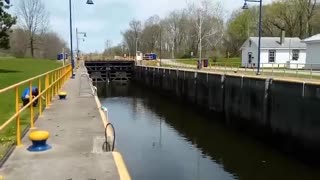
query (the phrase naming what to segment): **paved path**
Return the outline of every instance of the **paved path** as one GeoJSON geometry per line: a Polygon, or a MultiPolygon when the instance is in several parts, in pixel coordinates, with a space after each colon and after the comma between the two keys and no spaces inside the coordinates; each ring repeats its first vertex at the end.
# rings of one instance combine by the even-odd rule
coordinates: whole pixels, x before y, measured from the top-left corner
{"type": "Polygon", "coordinates": [[[121,169],[118,174],[119,167],[123,169],[124,164],[119,163],[119,154],[108,152],[102,152],[102,145],[104,138],[104,128],[95,99],[92,95],[88,96],[91,90],[88,83],[83,83],[82,85],[86,84],[87,88],[83,88],[87,91],[81,98],[79,94],[80,77],[79,71],[75,79],[70,79],[65,85],[63,89],[68,92],[67,100],[61,100],[55,99],[49,109],[45,110],[42,117],[40,117],[36,123],[37,129],[50,131],[50,137],[48,142],[53,148],[47,152],[33,153],[29,152],[25,149],[31,144],[27,137],[22,138],[24,146],[16,148],[8,160],[0,170],[0,175],[4,176],[4,180],[96,180],[106,179],[111,180],[116,180],[120,179],[121,169]]]}

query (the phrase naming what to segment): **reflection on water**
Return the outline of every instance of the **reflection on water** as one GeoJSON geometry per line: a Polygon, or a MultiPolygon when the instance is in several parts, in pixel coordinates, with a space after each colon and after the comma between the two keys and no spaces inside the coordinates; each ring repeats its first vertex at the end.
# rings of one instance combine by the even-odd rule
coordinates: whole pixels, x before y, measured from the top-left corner
{"type": "Polygon", "coordinates": [[[189,106],[178,103],[173,99],[165,98],[149,90],[144,89],[138,86],[131,85],[125,86],[99,87],[99,91],[102,103],[108,107],[109,111],[109,116],[116,129],[117,141],[116,147],[123,154],[133,179],[142,180],[209,180],[215,179],[220,180],[238,179],[249,180],[273,180],[277,179],[282,180],[286,179],[295,180],[320,179],[320,173],[319,169],[309,167],[274,150],[245,135],[238,133],[222,124],[218,116],[212,115],[209,118],[196,111],[189,106]]]}

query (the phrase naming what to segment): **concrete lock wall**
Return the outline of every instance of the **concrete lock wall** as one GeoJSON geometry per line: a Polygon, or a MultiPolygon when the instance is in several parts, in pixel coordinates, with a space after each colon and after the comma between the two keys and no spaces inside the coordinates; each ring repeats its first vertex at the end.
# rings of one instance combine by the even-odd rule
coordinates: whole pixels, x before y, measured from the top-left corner
{"type": "Polygon", "coordinates": [[[186,71],[173,69],[157,68],[147,68],[136,66],[134,79],[146,85],[157,89],[163,92],[180,98],[212,111],[222,113],[228,123],[248,126],[253,129],[257,128],[257,131],[264,130],[262,133],[268,132],[273,135],[279,135],[288,139],[292,138],[295,143],[303,148],[320,149],[320,85],[310,84],[299,82],[289,82],[258,77],[248,77],[233,75],[228,75],[200,72],[186,71]]]}

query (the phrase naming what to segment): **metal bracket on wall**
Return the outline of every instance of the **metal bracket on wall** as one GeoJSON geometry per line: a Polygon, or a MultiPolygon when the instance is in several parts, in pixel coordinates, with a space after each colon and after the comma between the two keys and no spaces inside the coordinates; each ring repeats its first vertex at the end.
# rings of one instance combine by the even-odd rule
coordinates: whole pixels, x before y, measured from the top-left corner
{"type": "Polygon", "coordinates": [[[223,75],[221,77],[221,89],[225,88],[224,87],[226,77],[227,76],[223,75]]]}
{"type": "Polygon", "coordinates": [[[302,97],[305,97],[305,84],[307,83],[303,82],[302,93],[302,97]]]}
{"type": "Polygon", "coordinates": [[[244,75],[242,75],[241,78],[241,88],[243,88],[244,75]]]}
{"type": "Polygon", "coordinates": [[[270,86],[272,83],[273,79],[272,78],[268,78],[267,80],[266,78],[265,85],[265,94],[264,92],[265,96],[264,98],[267,99],[269,95],[269,90],[270,86]]]}

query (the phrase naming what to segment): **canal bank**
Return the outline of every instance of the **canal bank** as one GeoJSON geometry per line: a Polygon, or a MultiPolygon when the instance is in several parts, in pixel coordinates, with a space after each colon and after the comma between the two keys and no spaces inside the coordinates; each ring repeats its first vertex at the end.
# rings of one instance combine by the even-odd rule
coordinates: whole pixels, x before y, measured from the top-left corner
{"type": "Polygon", "coordinates": [[[320,105],[320,85],[313,83],[286,81],[279,79],[269,79],[258,77],[250,77],[233,75],[229,75],[207,72],[197,72],[190,70],[181,70],[166,68],[149,67],[135,66],[134,80],[161,92],[196,105],[204,110],[214,111],[222,115],[226,123],[239,127],[245,131],[253,131],[254,134],[273,142],[283,150],[292,154],[304,156],[301,158],[315,161],[319,161],[317,154],[320,149],[320,122],[318,119],[320,112],[317,107],[320,105]]]}
{"type": "Polygon", "coordinates": [[[123,86],[113,85],[109,86],[103,85],[98,88],[101,103],[109,109],[109,116],[117,131],[117,147],[124,157],[131,175],[132,179],[147,180],[151,179],[156,180],[177,180],[181,179],[186,180],[210,180],[214,179],[225,180],[281,180],[285,179],[296,180],[320,179],[320,172],[319,167],[310,167],[291,157],[286,155],[246,134],[236,131],[225,123],[223,117],[219,117],[216,113],[211,112],[211,117],[201,111],[195,110],[194,104],[180,103],[176,99],[161,95],[153,89],[142,86],[132,82],[130,86],[123,86]]]}

